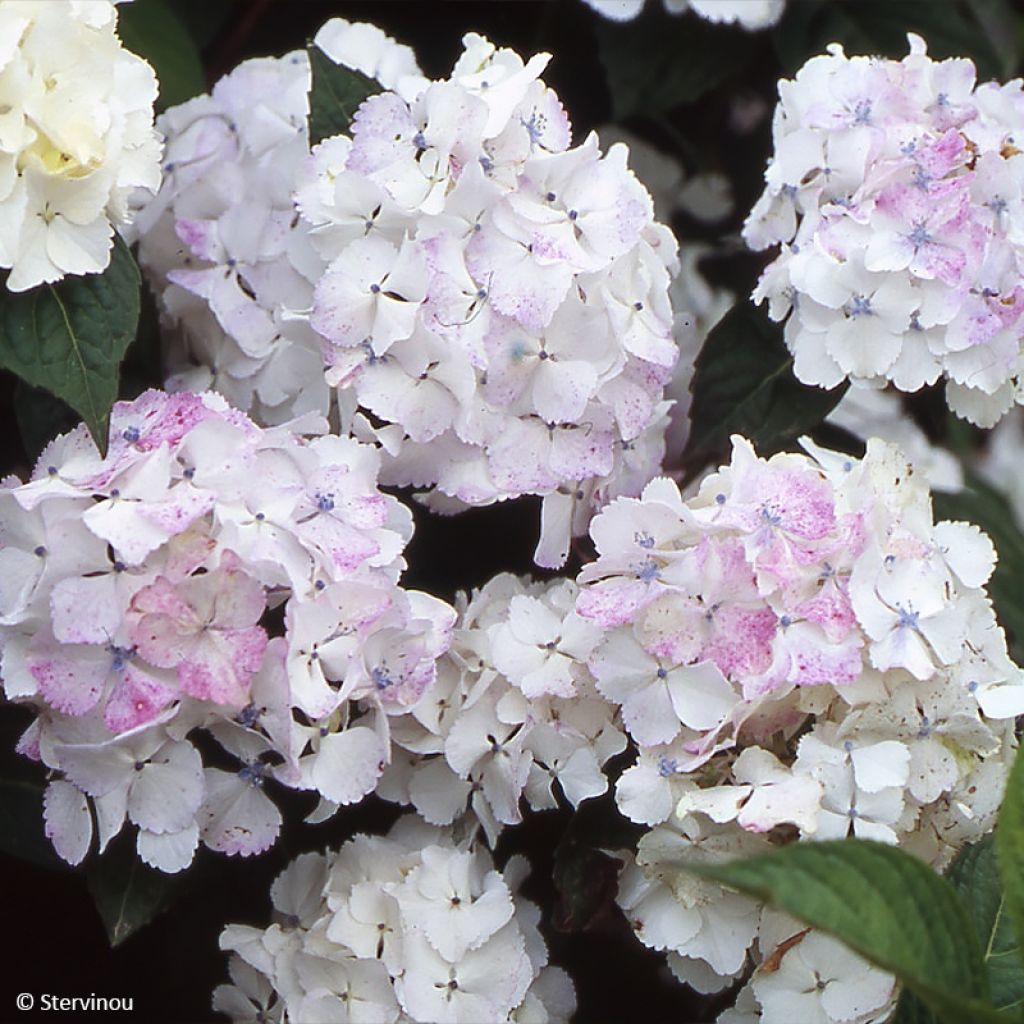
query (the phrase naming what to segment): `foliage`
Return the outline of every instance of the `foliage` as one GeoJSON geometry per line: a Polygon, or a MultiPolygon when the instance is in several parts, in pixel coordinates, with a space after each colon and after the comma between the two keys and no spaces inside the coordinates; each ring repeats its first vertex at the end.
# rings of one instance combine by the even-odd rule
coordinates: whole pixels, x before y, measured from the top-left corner
{"type": "Polygon", "coordinates": [[[44,285],[25,293],[0,292],[0,364],[34,387],[43,388],[75,409],[82,416],[99,448],[105,454],[110,413],[118,391],[120,364],[135,335],[139,317],[140,273],[125,243],[117,239],[108,269],[103,274],[66,278],[55,285],[44,285]]]}

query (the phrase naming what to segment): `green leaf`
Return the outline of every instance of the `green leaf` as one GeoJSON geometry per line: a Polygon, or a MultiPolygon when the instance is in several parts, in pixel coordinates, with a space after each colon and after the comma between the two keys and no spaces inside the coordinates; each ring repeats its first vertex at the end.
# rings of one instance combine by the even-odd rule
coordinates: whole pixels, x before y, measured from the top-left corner
{"type": "Polygon", "coordinates": [[[43,795],[45,786],[42,782],[23,778],[0,779],[0,848],[3,852],[46,868],[60,870],[68,867],[59,857],[44,833],[43,814],[43,795]]]}
{"type": "Polygon", "coordinates": [[[593,27],[597,37],[599,58],[605,70],[612,101],[612,117],[619,122],[633,115],[655,116],[696,100],[745,67],[750,59],[755,43],[753,34],[732,26],[713,25],[694,16],[670,17],[656,5],[648,5],[650,9],[635,21],[624,24],[595,19],[593,27]]]}
{"type": "Polygon", "coordinates": [[[1024,955],[1024,898],[1024,759],[1018,749],[1009,777],[1000,810],[995,839],[998,864],[1005,900],[1005,911],[1012,923],[1018,940],[1018,952],[1024,955]]]}
{"type": "Polygon", "coordinates": [[[692,384],[691,429],[681,461],[692,472],[714,459],[727,455],[730,435],[737,432],[750,439],[760,454],[766,455],[782,449],[821,423],[847,390],[845,384],[827,391],[801,384],[792,373],[793,360],[783,341],[782,330],[748,301],[739,301],[710,332],[697,359],[692,384]]]}
{"type": "Polygon", "coordinates": [[[1009,501],[1003,494],[972,474],[968,474],[964,489],[955,493],[933,492],[933,506],[936,519],[964,520],[975,523],[985,531],[995,545],[998,555],[997,565],[987,588],[994,604],[999,622],[1007,632],[1011,650],[1018,662],[1024,650],[1024,589],[1020,586],[1024,577],[1024,539],[1009,501]]]}
{"type": "Polygon", "coordinates": [[[87,873],[88,886],[112,947],[116,947],[170,906],[181,887],[180,876],[169,875],[148,867],[140,861],[135,848],[134,837],[123,832],[99,859],[93,862],[87,873]]]}
{"type": "Polygon", "coordinates": [[[0,285],[0,363],[30,385],[43,388],[69,404],[84,419],[102,454],[106,453],[110,412],[117,395],[120,362],[135,335],[140,309],[140,277],[135,261],[124,242],[117,236],[109,266],[103,274],[67,277],[55,285],[44,285],[24,293],[10,293],[0,285]]]}
{"type": "Polygon", "coordinates": [[[915,857],[889,845],[861,840],[799,843],[749,860],[716,865],[687,865],[687,869],[768,902],[809,924],[838,938],[870,962],[893,973],[946,1022],[971,1024],[1000,1019],[988,1003],[988,981],[976,932],[952,885],[915,857]]]}
{"type": "Polygon", "coordinates": [[[336,64],[317,46],[310,44],[308,48],[312,74],[310,97],[309,132],[311,145],[316,145],[324,139],[341,134],[349,134],[351,121],[359,105],[370,96],[382,91],[380,84],[357,71],[336,64]]]}
{"type": "Polygon", "coordinates": [[[972,920],[981,942],[985,964],[988,972],[992,1002],[998,1009],[1007,1010],[1024,1005],[1024,970],[1020,958],[1019,942],[1006,909],[1003,885],[999,869],[995,838],[991,835],[963,849],[946,873],[972,920]]]}
{"type": "MultiPolygon", "coordinates": [[[[988,974],[992,1001],[995,1007],[1004,1012],[1018,1010],[1024,1003],[1024,970],[1019,960],[1019,947],[1008,915],[1004,912],[1005,902],[993,835],[989,835],[978,842],[964,848],[946,871],[946,876],[952,884],[974,925],[983,949],[983,957],[988,974]]],[[[913,994],[906,990],[902,993],[892,1024],[931,1024],[936,1018],[913,994]]]]}
{"type": "Polygon", "coordinates": [[[165,0],[135,0],[119,9],[119,34],[126,48],[144,58],[154,67],[159,83],[158,109],[162,109],[179,104],[205,91],[205,78],[199,53],[191,36],[177,14],[165,0]]]}

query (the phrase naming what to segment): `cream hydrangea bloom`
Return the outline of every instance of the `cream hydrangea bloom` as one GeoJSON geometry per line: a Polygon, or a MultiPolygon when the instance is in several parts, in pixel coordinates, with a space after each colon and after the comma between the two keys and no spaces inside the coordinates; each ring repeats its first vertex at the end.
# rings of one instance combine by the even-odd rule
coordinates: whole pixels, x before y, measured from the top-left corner
{"type": "Polygon", "coordinates": [[[0,0],[0,266],[11,269],[6,287],[17,293],[71,274],[97,273],[109,264],[114,228],[127,222],[129,196],[139,187],[154,191],[160,186],[160,140],[153,128],[153,107],[159,87],[150,64],[124,49],[116,32],[116,10],[110,0],[0,0]]]}

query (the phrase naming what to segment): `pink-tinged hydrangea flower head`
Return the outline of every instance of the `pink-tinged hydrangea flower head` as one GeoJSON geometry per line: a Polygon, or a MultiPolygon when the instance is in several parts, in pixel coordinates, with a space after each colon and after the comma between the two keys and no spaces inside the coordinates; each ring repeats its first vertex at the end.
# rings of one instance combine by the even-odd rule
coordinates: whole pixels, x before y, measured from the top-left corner
{"type": "Polygon", "coordinates": [[[349,438],[326,434],[326,422],[314,415],[271,429],[260,428],[216,394],[148,392],[113,409],[109,453],[101,458],[83,426],[48,445],[28,483],[10,477],[0,485],[0,648],[5,695],[35,708],[39,716],[23,749],[54,772],[46,825],[60,855],[75,861],[85,856],[93,834],[88,799],[96,809],[101,849],[127,820],[139,827],[138,855],[163,871],[179,871],[190,862],[198,841],[228,854],[252,855],[274,843],[281,816],[265,791],[265,780],[316,791],[333,804],[357,801],[373,789],[390,757],[389,723],[423,698],[435,682],[437,661],[449,644],[455,612],[441,601],[397,586],[412,522],[407,509],[377,488],[378,452],[349,438]],[[201,727],[240,762],[235,773],[203,766],[187,735],[201,727]],[[182,786],[189,796],[167,806],[188,809],[170,819],[158,807],[182,786]]]}
{"type": "Polygon", "coordinates": [[[424,501],[447,512],[533,493],[544,497],[539,564],[564,563],[571,534],[581,532],[594,509],[619,493],[633,493],[656,472],[666,421],[662,394],[677,358],[668,288],[677,248],[670,232],[654,220],[651,198],[627,166],[628,148],[617,143],[603,153],[595,133],[572,147],[569,121],[556,96],[539,78],[550,57],[522,58],[470,33],[449,79],[435,83],[402,76],[395,87],[368,98],[353,116],[351,136],[325,140],[315,148],[300,178],[296,201],[313,245],[327,263],[314,288],[308,324],[321,336],[329,381],[342,404],[361,406],[354,430],[376,437],[384,450],[387,481],[424,488],[424,501]]]}
{"type": "Polygon", "coordinates": [[[766,189],[747,219],[743,235],[754,249],[781,245],[781,252],[764,272],[754,295],[775,320],[786,320],[785,334],[800,380],[828,388],[845,379],[873,386],[890,381],[900,390],[915,391],[942,378],[951,409],[981,426],[992,426],[1022,395],[1019,383],[1024,301],[1019,284],[1024,258],[1020,183],[1024,159],[1014,141],[1024,107],[1021,83],[976,85],[974,64],[962,58],[933,62],[920,38],[911,35],[909,55],[900,61],[846,56],[838,44],[806,63],[793,80],[781,81],[774,125],[775,155],[765,175],[766,189]]]}
{"type": "MultiPolygon", "coordinates": [[[[731,461],[704,479],[688,501],[668,479],[652,480],[638,498],[618,498],[595,518],[590,529],[599,556],[579,573],[578,616],[598,629],[585,659],[600,694],[616,707],[638,753],[615,787],[619,809],[630,819],[654,827],[641,839],[635,860],[626,854],[617,898],[641,942],[665,952],[674,975],[704,992],[719,991],[769,959],[790,935],[769,929],[758,904],[678,871],[682,859],[726,860],[799,839],[857,836],[904,846],[942,867],[962,844],[991,829],[998,800],[979,792],[978,777],[988,777],[997,790],[1004,784],[1014,750],[1013,722],[1024,707],[1024,673],[1007,657],[1005,639],[984,589],[996,561],[991,541],[971,523],[933,521],[928,489],[896,447],[873,438],[862,459],[803,443],[807,453],[759,458],[746,440],[735,436],[731,461]]],[[[806,997],[821,1021],[874,1020],[893,1000],[894,980],[856,960],[839,958],[824,974],[829,984],[806,997]],[[870,986],[862,1002],[848,997],[860,983],[870,986]]],[[[795,978],[766,986],[758,970],[743,998],[752,1005],[750,1020],[784,1021],[779,1006],[807,1007],[788,992],[808,970],[799,957],[790,962],[795,978]]],[[[819,957],[820,936],[810,932],[806,955],[819,957]]]]}

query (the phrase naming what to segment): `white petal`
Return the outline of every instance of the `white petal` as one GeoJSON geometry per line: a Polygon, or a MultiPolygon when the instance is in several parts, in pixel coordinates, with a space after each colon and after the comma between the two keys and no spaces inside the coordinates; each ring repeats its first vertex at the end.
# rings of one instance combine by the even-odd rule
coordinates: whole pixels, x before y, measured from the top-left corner
{"type": "Polygon", "coordinates": [[[45,834],[51,840],[58,855],[69,864],[76,865],[82,862],[91,844],[93,828],[91,815],[85,795],[71,783],[63,780],[55,780],[49,784],[45,792],[43,804],[44,812],[45,834]]]}

